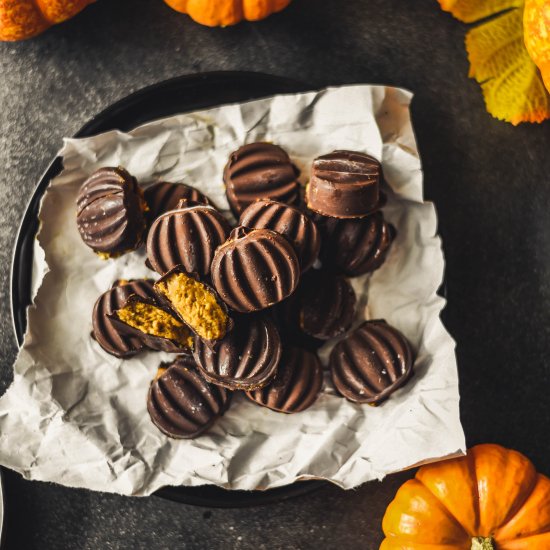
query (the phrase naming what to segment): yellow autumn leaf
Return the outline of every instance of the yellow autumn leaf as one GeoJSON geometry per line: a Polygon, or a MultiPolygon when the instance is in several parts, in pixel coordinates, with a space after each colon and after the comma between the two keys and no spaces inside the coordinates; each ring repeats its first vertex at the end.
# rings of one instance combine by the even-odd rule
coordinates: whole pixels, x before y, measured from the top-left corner
{"type": "Polygon", "coordinates": [[[466,37],[466,43],[470,64],[470,77],[474,78],[481,84],[487,109],[494,117],[511,122],[514,126],[524,121],[533,122],[540,122],[550,117],[550,98],[539,75],[538,69],[525,48],[523,36],[523,11],[516,8],[469,31],[466,37]]]}
{"type": "Polygon", "coordinates": [[[550,91],[550,3],[546,0],[526,0],[524,16],[524,41],[530,56],[538,67],[541,72],[544,82],[548,91],[550,91]]]}
{"type": "Polygon", "coordinates": [[[524,0],[438,0],[443,10],[450,12],[453,16],[462,21],[468,23],[472,23],[512,8],[522,7],[524,0]]]}
{"type": "MultiPolygon", "coordinates": [[[[481,22],[478,26],[467,33],[466,43],[470,64],[469,76],[476,79],[482,88],[487,111],[495,117],[516,125],[522,122],[540,122],[550,117],[550,97],[543,83],[539,72],[526,47],[527,36],[524,40],[523,11],[524,4],[544,4],[548,0],[438,0],[443,10],[448,11],[460,20],[468,23],[481,22]]],[[[548,44],[548,37],[544,35],[544,39],[548,44]]],[[[540,36],[547,30],[545,26],[540,36]]]]}

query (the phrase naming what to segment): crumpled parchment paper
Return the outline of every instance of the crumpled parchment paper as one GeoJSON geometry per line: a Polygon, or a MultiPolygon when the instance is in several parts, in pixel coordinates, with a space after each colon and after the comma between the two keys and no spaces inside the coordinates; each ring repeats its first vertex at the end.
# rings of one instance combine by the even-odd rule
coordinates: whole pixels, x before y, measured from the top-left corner
{"type": "MultiPolygon", "coordinates": [[[[444,262],[434,206],[423,201],[422,172],[409,115],[410,92],[394,88],[361,85],[327,89],[317,92],[285,95],[176,116],[146,124],[129,133],[111,132],[85,139],[66,139],[61,152],[65,170],[52,181],[43,198],[35,262],[35,303],[29,310],[28,332],[15,365],[15,381],[0,401],[0,463],[28,478],[129,495],[146,495],[165,485],[190,485],[213,484],[234,489],[268,489],[308,478],[324,478],[348,489],[410,466],[463,452],[466,446],[459,418],[459,395],[454,343],[438,317],[446,301],[435,294],[443,279],[444,262]],[[170,359],[168,354],[148,352],[126,361],[109,356],[90,338],[92,306],[97,297],[116,279],[153,275],[145,266],[143,250],[104,262],[81,242],[75,223],[75,196],[82,181],[98,167],[123,165],[144,184],[157,180],[184,181],[206,192],[220,208],[227,208],[221,176],[228,154],[242,144],[259,140],[273,141],[286,149],[301,170],[301,182],[306,183],[312,158],[337,148],[364,151],[382,160],[389,198],[384,214],[397,227],[397,237],[385,264],[373,275],[352,280],[360,301],[356,323],[365,318],[383,318],[406,334],[417,351],[414,378],[380,407],[355,405],[335,395],[327,377],[322,395],[311,409],[293,416],[272,412],[237,396],[227,414],[206,434],[194,440],[172,440],[159,433],[146,412],[146,393],[160,361],[170,359]]],[[[325,363],[330,345],[320,353],[325,363]]]]}

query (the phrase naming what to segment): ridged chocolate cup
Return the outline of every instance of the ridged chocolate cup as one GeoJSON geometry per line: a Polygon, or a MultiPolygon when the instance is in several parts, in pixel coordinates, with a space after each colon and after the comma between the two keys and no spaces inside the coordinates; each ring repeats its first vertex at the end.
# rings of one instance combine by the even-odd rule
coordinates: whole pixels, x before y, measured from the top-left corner
{"type": "Polygon", "coordinates": [[[316,215],[315,219],[322,234],[322,248],[320,256],[323,266],[351,277],[355,277],[375,271],[384,263],[396,233],[395,228],[384,220],[384,214],[380,211],[360,219],[349,219],[345,220],[316,215]]]}
{"type": "Polygon", "coordinates": [[[148,393],[147,408],[152,421],[159,430],[169,437],[180,439],[189,439],[197,437],[209,429],[229,408],[231,395],[226,389],[207,383],[196,369],[191,356],[181,356],[172,363],[160,365],[167,369],[152,382],[148,393]]]}
{"type": "Polygon", "coordinates": [[[298,208],[276,201],[265,199],[260,199],[247,207],[241,215],[239,222],[241,226],[258,229],[270,229],[282,235],[293,245],[299,260],[302,272],[308,270],[313,264],[317,258],[321,244],[320,234],[314,221],[298,208]]]}
{"type": "Polygon", "coordinates": [[[311,177],[306,189],[307,208],[322,215],[338,218],[358,218],[363,217],[379,209],[383,204],[384,198],[380,191],[381,166],[378,160],[371,156],[363,153],[339,150],[316,158],[313,162],[311,177]]]}
{"type": "Polygon", "coordinates": [[[143,342],[147,348],[156,351],[162,351],[170,353],[190,353],[191,349],[188,345],[184,345],[174,340],[159,336],[149,334],[129,325],[118,317],[118,311],[135,303],[142,303],[150,305],[163,310],[166,313],[176,318],[173,311],[160,302],[158,298],[146,298],[135,294],[131,294],[121,307],[116,310],[111,314],[107,315],[114,327],[118,330],[119,334],[137,338],[143,342]]]}
{"type": "Polygon", "coordinates": [[[289,414],[304,411],[314,403],[320,394],[323,384],[323,374],[321,362],[315,353],[294,347],[285,348],[274,379],[263,388],[252,391],[246,392],[246,396],[257,404],[275,411],[289,414]]]}
{"type": "Polygon", "coordinates": [[[300,172],[292,163],[287,153],[280,147],[270,143],[260,142],[242,146],[230,155],[223,177],[226,188],[226,195],[232,211],[236,217],[249,205],[258,199],[270,199],[289,204],[298,204],[300,200],[300,185],[297,179],[300,172]]]}
{"type": "Polygon", "coordinates": [[[267,314],[271,315],[276,323],[285,347],[290,346],[296,346],[311,351],[315,352],[326,343],[305,333],[304,333],[300,325],[300,296],[303,284],[304,278],[302,278],[296,291],[289,297],[280,303],[266,311],[267,314]]]}
{"type": "Polygon", "coordinates": [[[343,276],[335,275],[325,271],[312,271],[303,279],[298,296],[298,310],[299,326],[303,332],[319,340],[327,340],[338,336],[346,332],[350,327],[354,319],[356,306],[356,295],[351,285],[343,276]]]}
{"type": "Polygon", "coordinates": [[[184,183],[176,183],[163,181],[159,181],[145,188],[144,193],[144,198],[148,208],[146,215],[149,227],[153,223],[156,218],[164,213],[177,208],[180,201],[184,200],[189,203],[207,205],[215,207],[211,200],[199,190],[191,186],[184,183]]]}
{"type": "Polygon", "coordinates": [[[413,371],[414,355],[410,344],[402,333],[382,320],[366,321],[335,346],[331,353],[329,363],[332,380],[338,392],[347,399],[353,402],[377,405],[386,399],[394,392],[408,381],[413,371]]]}
{"type": "Polygon", "coordinates": [[[189,273],[197,273],[202,277],[208,276],[216,248],[226,240],[230,231],[229,223],[225,219],[216,209],[210,206],[197,205],[180,208],[165,213],[158,217],[150,228],[147,239],[147,259],[152,269],[163,275],[177,266],[181,266],[189,273]]]}
{"type": "Polygon", "coordinates": [[[238,316],[235,320],[235,327],[213,348],[199,338],[195,339],[193,354],[198,368],[203,376],[210,382],[234,390],[251,390],[264,386],[275,376],[282,351],[281,339],[274,323],[269,317],[263,314],[254,314],[243,316],[238,316]]]}
{"type": "Polygon", "coordinates": [[[107,257],[115,257],[136,249],[142,244],[146,225],[144,212],[146,208],[142,192],[136,180],[123,168],[105,167],[94,172],[82,185],[77,196],[77,227],[83,242],[98,254],[107,257]]]}
{"type": "Polygon", "coordinates": [[[239,227],[232,231],[228,240],[216,250],[211,269],[212,282],[221,298],[235,311],[246,313],[262,310],[281,301],[294,292],[299,281],[300,271],[299,262],[293,247],[286,239],[276,232],[266,229],[250,229],[239,227]]]}
{"type": "Polygon", "coordinates": [[[112,288],[102,294],[95,303],[92,314],[92,323],[93,327],[92,336],[106,352],[116,357],[123,358],[130,357],[142,351],[147,347],[143,341],[135,335],[120,330],[120,326],[113,324],[112,316],[115,311],[121,308],[131,295],[137,295],[145,299],[154,298],[153,281],[144,279],[126,281],[120,280],[115,282],[112,288]]]}
{"type": "Polygon", "coordinates": [[[223,338],[226,334],[232,330],[234,322],[230,315],[226,304],[220,297],[214,288],[203,280],[197,273],[188,273],[183,266],[176,266],[154,283],[154,288],[158,301],[172,312],[176,318],[186,325],[196,337],[205,343],[209,346],[213,346],[217,342],[223,338]],[[173,275],[180,273],[193,279],[202,285],[214,298],[217,304],[222,310],[227,317],[224,335],[217,339],[206,339],[198,334],[196,328],[186,321],[182,314],[166,295],[160,290],[159,285],[163,283],[173,275]]]}

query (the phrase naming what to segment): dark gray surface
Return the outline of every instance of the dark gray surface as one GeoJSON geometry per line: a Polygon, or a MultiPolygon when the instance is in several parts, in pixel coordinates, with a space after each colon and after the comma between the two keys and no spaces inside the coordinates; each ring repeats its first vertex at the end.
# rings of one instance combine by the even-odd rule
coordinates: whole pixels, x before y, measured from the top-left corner
{"type": "MultiPolygon", "coordinates": [[[[141,87],[180,74],[213,70],[257,70],[305,80],[315,88],[334,83],[368,82],[401,85],[414,91],[413,118],[425,171],[426,196],[436,202],[447,259],[448,305],[443,318],[457,341],[462,395],[462,414],[469,444],[492,441],[515,447],[529,455],[540,469],[550,475],[549,407],[550,367],[547,360],[550,350],[550,157],[548,153],[550,125],[511,127],[486,115],[478,86],[467,78],[467,62],[463,47],[464,27],[439,10],[435,0],[296,0],[288,10],[261,23],[215,30],[198,26],[165,6],[161,0],[102,0],[70,22],[26,43],[0,45],[0,189],[1,310],[0,343],[2,351],[1,392],[10,384],[16,351],[9,315],[8,278],[11,250],[19,220],[36,181],[60,146],[62,137],[74,133],[86,120],[116,100],[141,87]]],[[[104,548],[378,548],[382,513],[406,474],[346,494],[333,486],[311,495],[271,507],[242,510],[203,510],[152,498],[136,500],[28,482],[9,472],[5,477],[8,509],[6,547],[19,549],[104,548]]]]}

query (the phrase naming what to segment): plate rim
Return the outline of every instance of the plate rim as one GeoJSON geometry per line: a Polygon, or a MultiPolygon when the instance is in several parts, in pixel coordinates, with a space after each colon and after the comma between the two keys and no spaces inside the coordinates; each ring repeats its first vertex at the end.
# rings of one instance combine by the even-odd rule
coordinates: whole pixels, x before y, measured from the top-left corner
{"type": "MultiPolygon", "coordinates": [[[[25,254],[29,254],[28,247],[34,242],[39,226],[38,213],[41,200],[51,180],[62,171],[61,157],[56,156],[39,178],[26,205],[18,227],[12,251],[9,278],[11,319],[13,332],[18,349],[21,349],[26,328],[28,307],[33,303],[30,295],[22,298],[20,285],[21,273],[20,268],[25,254]]],[[[198,81],[254,80],[258,83],[294,89],[296,93],[313,89],[305,83],[294,79],[262,72],[246,71],[212,71],[199,73],[184,74],[143,87],[119,99],[92,117],[74,134],[74,138],[94,136],[99,126],[110,119],[153,94],[170,89],[196,85],[198,81]]],[[[273,504],[317,490],[328,485],[327,481],[314,479],[300,481],[274,489],[250,491],[228,490],[212,485],[194,487],[176,486],[166,486],[152,494],[173,501],[196,506],[222,508],[237,508],[273,504]],[[201,497],[199,493],[201,487],[207,488],[214,496],[201,497]]],[[[27,276],[27,288],[31,293],[32,268],[27,276]]],[[[280,93],[293,93],[290,89],[288,92],[276,92],[257,95],[256,99],[280,93]]],[[[222,101],[211,106],[228,104],[222,101]]],[[[148,122],[141,122],[134,128],[148,122]]],[[[149,122],[157,119],[152,117],[149,122]]]]}

